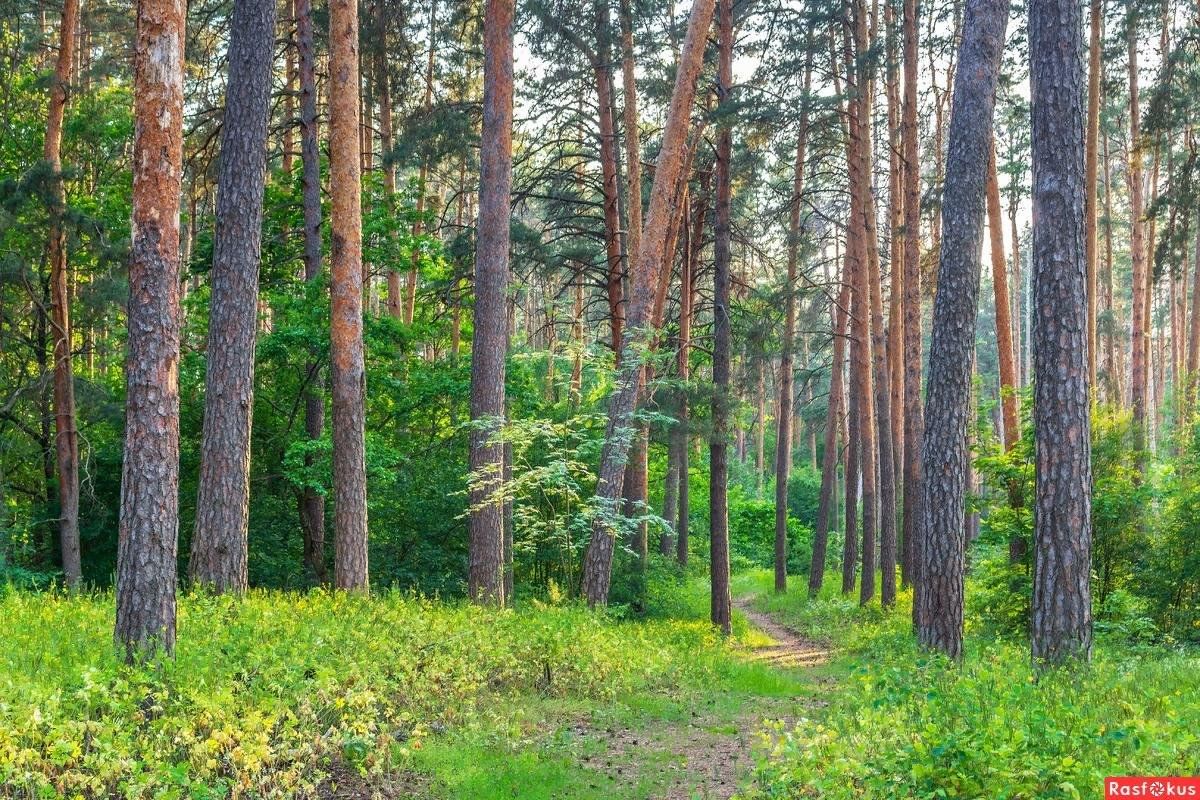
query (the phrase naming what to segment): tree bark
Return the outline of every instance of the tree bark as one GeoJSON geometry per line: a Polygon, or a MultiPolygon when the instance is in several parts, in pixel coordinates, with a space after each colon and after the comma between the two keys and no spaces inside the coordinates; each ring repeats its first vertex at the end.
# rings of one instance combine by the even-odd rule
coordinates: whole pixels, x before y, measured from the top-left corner
{"type": "Polygon", "coordinates": [[[502,564],[504,553],[503,503],[498,490],[503,479],[504,445],[496,436],[505,414],[505,362],[507,343],[505,304],[509,271],[510,205],[512,164],[514,0],[486,0],[485,13],[484,112],[475,279],[475,315],[472,361],[471,415],[476,426],[471,435],[470,465],[478,483],[471,489],[469,526],[469,594],[476,603],[502,605],[505,601],[502,564]]]}
{"type": "Polygon", "coordinates": [[[52,179],[47,257],[50,269],[51,319],[54,347],[54,389],[55,449],[58,484],[59,516],[58,520],[61,561],[65,583],[70,591],[78,588],[82,580],[79,529],[79,457],[71,346],[72,334],[66,236],[63,224],[66,211],[66,193],[62,174],[61,151],[63,127],[80,13],[78,0],[64,0],[60,24],[58,56],[51,90],[43,156],[51,172],[52,179]]]}
{"type": "MultiPolygon", "coordinates": [[[[732,120],[726,116],[720,125],[716,146],[715,178],[714,311],[712,371],[713,380],[712,429],[710,444],[710,555],[711,621],[727,635],[731,633],[731,610],[728,526],[728,439],[730,403],[731,326],[730,319],[731,239],[731,207],[732,191],[730,169],[732,153],[732,120]]],[[[718,62],[717,97],[719,106],[729,102],[732,89],[733,17],[732,0],[720,0],[718,7],[718,62]]]]}
{"type": "Polygon", "coordinates": [[[1030,7],[1030,79],[1032,107],[1033,219],[1034,335],[1036,478],[1036,546],[1031,613],[1032,656],[1036,665],[1090,657],[1092,634],[1090,577],[1091,565],[1091,487],[1088,358],[1089,330],[1085,294],[1088,290],[1086,184],[1084,163],[1083,48],[1080,5],[1069,0],[1032,0],[1030,7]]]}
{"type": "MultiPolygon", "coordinates": [[[[436,32],[437,4],[435,0],[430,6],[429,47],[426,64],[423,109],[427,115],[431,110],[436,46],[436,32]]],[[[403,321],[407,324],[412,324],[415,312],[416,289],[419,278],[420,250],[415,248],[412,254],[406,283],[403,321]]],[[[413,228],[413,237],[419,237],[423,234],[429,164],[428,155],[423,155],[418,180],[418,193],[416,205],[416,217],[413,228]]]]}
{"type": "Polygon", "coordinates": [[[1097,341],[1098,297],[1097,288],[1098,254],[1097,219],[1098,191],[1099,109],[1100,104],[1102,0],[1090,0],[1090,30],[1089,67],[1087,93],[1088,100],[1084,198],[1086,225],[1085,237],[1087,277],[1087,295],[1088,385],[1093,388],[1097,387],[1097,341]]]}
{"type": "Polygon", "coordinates": [[[628,221],[627,256],[629,263],[636,263],[640,247],[642,220],[642,201],[638,106],[635,71],[632,0],[620,0],[620,20],[622,40],[622,78],[624,97],[623,113],[624,117],[626,153],[626,175],[628,191],[627,212],[628,221]]]}
{"type": "MultiPolygon", "coordinates": [[[[918,77],[917,0],[903,0],[904,104],[902,114],[904,225],[902,300],[904,351],[904,467],[902,504],[904,511],[903,574],[908,583],[919,585],[919,550],[916,546],[921,525],[923,416],[921,388],[922,342],[920,245],[920,196],[919,132],[917,123],[918,77]]],[[[914,599],[914,622],[916,604],[914,599]]]]}
{"type": "Polygon", "coordinates": [[[1007,279],[1007,270],[994,142],[989,155],[987,179],[987,212],[995,305],[995,326],[1000,380],[1004,449],[1009,451],[1019,438],[1018,403],[1013,347],[1009,314],[1010,306],[1007,279]]]}
{"type": "Polygon", "coordinates": [[[1146,396],[1148,383],[1146,338],[1148,309],[1146,252],[1144,226],[1143,189],[1144,183],[1139,129],[1140,119],[1138,78],[1136,9],[1131,8],[1127,36],[1129,92],[1129,135],[1127,176],[1130,202],[1132,283],[1130,382],[1130,395],[1135,433],[1135,447],[1141,451],[1146,444],[1147,408],[1146,396]]]}
{"type": "Polygon", "coordinates": [[[956,78],[942,209],[943,233],[930,351],[929,384],[925,411],[924,462],[926,469],[920,603],[917,628],[919,644],[959,659],[962,653],[964,548],[964,506],[969,454],[966,445],[978,297],[987,169],[992,137],[994,103],[1008,11],[1008,0],[968,0],[956,78]]]}
{"type": "Polygon", "coordinates": [[[822,465],[822,478],[808,585],[809,595],[815,597],[822,589],[828,544],[828,532],[833,526],[836,513],[837,467],[839,459],[838,442],[839,423],[842,412],[844,392],[844,358],[850,296],[848,283],[843,283],[835,304],[834,316],[836,320],[833,333],[830,388],[824,442],[824,449],[822,465]]]}
{"type": "Polygon", "coordinates": [[[796,294],[802,227],[802,205],[807,149],[812,62],[811,55],[806,60],[803,88],[804,96],[794,165],[787,256],[786,306],[782,338],[777,419],[776,454],[774,572],[776,593],[784,593],[787,589],[787,547],[788,487],[792,458],[792,407],[794,403],[794,357],[796,318],[796,294]]]}
{"type": "Polygon", "coordinates": [[[359,60],[358,7],[355,0],[330,0],[330,168],[332,245],[331,264],[331,357],[335,588],[365,592],[369,587],[365,454],[365,370],[363,336],[363,290],[360,161],[358,149],[359,119],[358,85],[359,60]]]}
{"type": "Polygon", "coordinates": [[[275,14],[275,0],[237,0],[234,6],[228,57],[229,66],[219,164],[208,339],[205,404],[196,515],[189,565],[191,580],[219,592],[244,592],[247,588],[250,440],[253,416],[254,369],[267,137],[275,14]]]}
{"type": "Polygon", "coordinates": [[[877,444],[875,434],[875,376],[872,372],[872,332],[873,324],[871,239],[874,235],[874,204],[870,188],[870,86],[865,68],[858,64],[860,55],[867,53],[869,46],[866,36],[866,9],[861,0],[855,3],[844,50],[848,85],[850,91],[848,136],[846,145],[851,201],[847,233],[847,263],[849,267],[852,300],[850,356],[853,394],[850,405],[854,408],[850,439],[857,442],[856,459],[862,498],[862,582],[860,586],[860,602],[866,604],[874,595],[875,551],[879,507],[877,491],[877,444]]]}
{"type": "Polygon", "coordinates": [[[615,388],[610,400],[609,413],[596,493],[597,509],[583,566],[582,593],[590,605],[606,604],[609,590],[615,530],[612,515],[617,513],[632,430],[632,418],[642,380],[642,351],[652,339],[648,326],[657,276],[662,268],[675,185],[685,157],[686,137],[697,78],[702,65],[707,31],[712,19],[714,0],[697,0],[692,9],[663,136],[639,255],[632,284],[637,289],[629,304],[628,335],[624,337],[622,355],[615,388]]]}
{"type": "Polygon", "coordinates": [[[176,623],[175,596],[178,513],[179,405],[178,372],[180,326],[179,285],[180,200],[182,171],[183,57],[185,10],[183,0],[140,0],[137,9],[134,88],[135,126],[133,154],[132,235],[130,260],[126,376],[126,418],[117,563],[115,640],[129,662],[148,660],[158,652],[173,655],[176,623]]]}
{"type": "MultiPolygon", "coordinates": [[[[320,164],[316,104],[315,62],[311,0],[295,0],[300,94],[300,123],[304,233],[304,278],[310,284],[318,282],[322,274],[321,243],[322,213],[320,191],[320,164]]],[[[324,547],[325,531],[325,497],[310,487],[302,490],[300,498],[300,519],[304,537],[304,562],[320,585],[326,582],[324,547]]],[[[319,377],[321,366],[318,353],[310,353],[305,370],[308,380],[305,392],[305,434],[310,441],[320,440],[323,432],[325,412],[319,377]]],[[[311,467],[314,461],[313,454],[305,454],[305,465],[311,467]]]]}

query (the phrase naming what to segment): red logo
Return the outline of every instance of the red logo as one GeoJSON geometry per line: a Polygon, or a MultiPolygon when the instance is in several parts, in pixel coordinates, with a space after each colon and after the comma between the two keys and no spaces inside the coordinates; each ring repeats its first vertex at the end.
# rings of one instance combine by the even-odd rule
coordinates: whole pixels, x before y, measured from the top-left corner
{"type": "Polygon", "coordinates": [[[1104,779],[1105,793],[1105,800],[1113,800],[1117,798],[1149,798],[1153,800],[1175,798],[1194,798],[1200,800],[1200,777],[1109,777],[1104,779]]]}

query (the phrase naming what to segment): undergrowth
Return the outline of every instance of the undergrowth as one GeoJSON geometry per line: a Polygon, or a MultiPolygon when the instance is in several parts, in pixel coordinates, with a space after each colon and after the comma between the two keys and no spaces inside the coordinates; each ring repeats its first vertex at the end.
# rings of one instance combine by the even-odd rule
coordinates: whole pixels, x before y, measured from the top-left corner
{"type": "Polygon", "coordinates": [[[704,621],[657,620],[626,623],[579,607],[532,604],[519,611],[494,611],[388,593],[367,598],[315,591],[307,594],[255,591],[240,600],[189,594],[180,598],[177,657],[148,667],[130,668],[120,663],[110,637],[113,608],[110,593],[77,597],[0,588],[0,616],[6,627],[0,642],[0,797],[292,797],[313,793],[333,759],[367,775],[406,769],[422,749],[459,730],[503,730],[514,707],[554,699],[600,705],[622,695],[726,684],[741,667],[704,621]]]}
{"type": "Polygon", "coordinates": [[[843,598],[834,586],[810,602],[802,587],[782,597],[771,594],[768,574],[742,577],[741,591],[759,590],[757,606],[811,637],[829,640],[839,654],[832,668],[838,681],[806,718],[775,729],[759,762],[750,798],[979,798],[1017,800],[1101,797],[1104,777],[1111,775],[1194,775],[1200,767],[1200,654],[1162,644],[1152,647],[1117,636],[1098,636],[1092,663],[1035,674],[1025,642],[988,635],[983,625],[971,625],[962,665],[918,651],[909,627],[911,596],[905,593],[894,611],[858,607],[856,598],[843,598]]]}

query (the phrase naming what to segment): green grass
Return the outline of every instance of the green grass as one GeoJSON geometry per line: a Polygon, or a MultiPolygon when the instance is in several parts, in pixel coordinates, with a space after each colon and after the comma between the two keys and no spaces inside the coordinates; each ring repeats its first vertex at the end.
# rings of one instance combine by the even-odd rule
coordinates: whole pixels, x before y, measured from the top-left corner
{"type": "MultiPolygon", "coordinates": [[[[576,606],[529,605],[517,611],[495,611],[386,593],[367,598],[334,594],[255,591],[240,599],[187,595],[180,597],[177,657],[148,667],[130,668],[121,664],[111,641],[112,594],[71,597],[0,588],[0,617],[6,624],[0,643],[0,797],[286,797],[311,794],[334,765],[358,773],[369,783],[403,775],[416,776],[427,795],[438,798],[543,797],[646,797],[667,779],[670,754],[655,748],[614,748],[604,731],[644,731],[648,738],[698,718],[720,733],[746,725],[746,708],[788,705],[811,690],[798,676],[744,661],[737,642],[724,642],[704,620],[688,614],[629,621],[576,606]]],[[[706,586],[675,584],[679,609],[698,608],[706,586]]]]}
{"type": "Polygon", "coordinates": [[[760,759],[752,798],[985,798],[1041,800],[1102,797],[1102,779],[1108,775],[1195,775],[1200,770],[1200,653],[1166,647],[1131,646],[1115,638],[1098,638],[1092,662],[1035,676],[1026,642],[1000,640],[984,634],[984,625],[969,619],[965,658],[960,666],[918,651],[910,634],[910,598],[906,593],[894,611],[858,607],[855,599],[843,599],[834,587],[810,602],[802,591],[779,597],[770,593],[770,575],[756,574],[740,577],[737,589],[761,592],[755,605],[810,636],[829,640],[839,652],[829,671],[839,679],[827,695],[828,702],[792,727],[780,729],[770,750],[760,759]]]}

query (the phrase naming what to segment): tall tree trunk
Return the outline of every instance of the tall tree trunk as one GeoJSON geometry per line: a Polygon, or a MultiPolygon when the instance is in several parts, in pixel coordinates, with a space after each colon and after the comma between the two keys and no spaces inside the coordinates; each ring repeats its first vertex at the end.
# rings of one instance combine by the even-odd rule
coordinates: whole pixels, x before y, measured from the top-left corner
{"type": "Polygon", "coordinates": [[[1129,136],[1128,153],[1129,161],[1127,174],[1129,194],[1131,227],[1132,299],[1131,327],[1130,393],[1135,431],[1135,445],[1139,451],[1145,447],[1148,422],[1146,394],[1148,383],[1146,336],[1149,301],[1147,294],[1147,270],[1144,225],[1143,191],[1144,183],[1139,125],[1140,119],[1138,77],[1136,11],[1131,7],[1128,24],[1127,43],[1129,91],[1129,136]]]}
{"type": "MultiPolygon", "coordinates": [[[[322,274],[321,241],[322,214],[320,192],[320,164],[316,104],[315,62],[311,0],[295,0],[300,94],[300,122],[304,232],[304,276],[307,283],[316,284],[322,274]]],[[[325,497],[311,488],[304,488],[300,497],[300,521],[304,536],[304,562],[319,584],[326,583],[326,574],[324,550],[325,528],[325,497]]],[[[325,411],[320,379],[321,365],[317,353],[310,353],[305,370],[307,381],[305,392],[305,433],[310,441],[320,440],[323,432],[325,411]]],[[[315,456],[306,453],[305,465],[311,467],[315,456]]]]}
{"type": "Polygon", "coordinates": [[[994,104],[1008,10],[1008,0],[968,0],[955,87],[942,211],[944,240],[941,252],[930,349],[929,384],[925,414],[924,462],[926,469],[921,578],[917,632],[920,644],[958,659],[962,653],[965,488],[968,457],[966,438],[970,409],[972,356],[974,348],[988,161],[991,146],[994,104]]]}
{"type": "Polygon", "coordinates": [[[904,104],[902,114],[904,222],[902,301],[904,348],[904,450],[903,507],[904,511],[903,574],[908,583],[919,584],[919,551],[916,546],[921,523],[923,415],[921,388],[921,349],[922,343],[920,245],[920,197],[919,133],[917,124],[918,78],[917,0],[903,0],[904,104]]]}
{"type": "Polygon", "coordinates": [[[618,175],[619,162],[617,136],[613,111],[612,82],[610,55],[608,4],[598,1],[595,5],[595,26],[597,41],[597,51],[592,57],[593,76],[597,93],[599,138],[599,154],[602,171],[603,209],[607,266],[607,280],[606,285],[610,318],[611,341],[615,357],[619,361],[622,356],[626,309],[623,287],[624,281],[621,250],[618,175]]]}
{"type": "Polygon", "coordinates": [[[622,40],[622,78],[624,97],[623,113],[624,117],[626,153],[626,172],[628,192],[627,211],[628,223],[627,246],[627,257],[629,264],[637,261],[640,245],[642,223],[641,180],[638,105],[635,72],[632,1],[620,0],[620,20],[622,40]]]}
{"type": "Polygon", "coordinates": [[[247,587],[250,444],[254,387],[254,366],[268,120],[275,17],[275,0],[237,0],[234,5],[229,50],[229,67],[219,165],[207,355],[205,405],[196,516],[189,563],[190,579],[219,592],[244,592],[247,587]]]}
{"type": "Polygon", "coordinates": [[[847,247],[847,262],[850,267],[853,312],[851,318],[851,380],[854,392],[858,397],[855,420],[851,421],[851,440],[858,442],[856,457],[862,498],[862,582],[860,588],[860,602],[866,604],[874,594],[875,551],[879,506],[877,492],[877,447],[875,433],[875,376],[872,372],[872,331],[873,313],[870,239],[874,236],[874,202],[870,192],[869,127],[870,116],[869,81],[865,68],[858,66],[858,55],[867,53],[869,46],[866,36],[866,5],[860,0],[852,8],[851,30],[846,33],[845,62],[852,95],[849,105],[849,134],[846,144],[851,200],[847,247]]]}
{"type": "MultiPolygon", "coordinates": [[[[904,465],[904,380],[903,313],[902,309],[904,241],[903,156],[901,137],[900,64],[895,2],[888,2],[885,7],[886,49],[886,87],[889,167],[888,178],[889,270],[890,274],[887,351],[889,363],[889,379],[892,449],[892,473],[895,486],[893,494],[895,500],[902,501],[904,465]]],[[[898,535],[902,534],[903,520],[903,515],[893,524],[898,535]]],[[[898,555],[903,576],[907,574],[902,550],[898,555]]]]}
{"type": "Polygon", "coordinates": [[[629,335],[624,337],[622,355],[615,388],[610,400],[609,417],[601,459],[596,495],[599,506],[584,561],[581,589],[589,605],[606,604],[609,590],[615,530],[612,516],[617,510],[632,431],[632,418],[643,376],[641,350],[652,338],[648,327],[654,291],[663,262],[675,187],[686,153],[686,138],[697,77],[702,65],[707,31],[712,19],[714,0],[697,0],[692,9],[663,136],[633,285],[636,289],[629,306],[629,335]]]}
{"type": "Polygon", "coordinates": [[[775,536],[774,555],[775,592],[782,593],[787,591],[787,544],[788,488],[791,465],[793,387],[797,281],[802,230],[802,206],[807,150],[812,63],[811,52],[812,39],[808,38],[810,54],[806,59],[803,88],[804,96],[799,127],[793,177],[787,256],[786,304],[781,354],[776,439],[775,536]]]}
{"type": "MultiPolygon", "coordinates": [[[[732,153],[732,121],[726,117],[720,125],[716,146],[715,178],[714,313],[712,371],[713,377],[712,430],[710,442],[710,536],[711,619],[727,636],[731,631],[731,610],[728,526],[728,435],[730,404],[731,327],[730,320],[731,238],[731,205],[732,191],[730,169],[732,153]]],[[[718,66],[717,93],[719,105],[729,102],[732,89],[733,0],[720,0],[718,7],[718,66]]]]}
{"type": "Polygon", "coordinates": [[[179,294],[179,235],[182,164],[183,62],[185,7],[182,0],[140,0],[137,9],[134,88],[135,128],[133,153],[132,236],[129,270],[126,419],[117,564],[115,640],[129,662],[150,659],[157,651],[173,654],[176,628],[175,597],[178,512],[179,410],[178,373],[180,319],[179,294]]]}
{"type": "Polygon", "coordinates": [[[79,0],[65,0],[61,16],[58,57],[51,91],[43,155],[52,175],[51,201],[49,205],[49,233],[47,254],[50,270],[51,317],[54,346],[54,390],[55,447],[58,485],[59,513],[59,536],[63,574],[67,587],[74,591],[82,581],[79,533],[79,461],[71,345],[72,335],[69,280],[65,231],[63,225],[66,209],[66,193],[62,174],[61,151],[63,128],[79,15],[79,0]]]}
{"type": "Polygon", "coordinates": [[[995,304],[995,324],[999,369],[1004,447],[1007,452],[1019,439],[1018,404],[1014,355],[1011,333],[1010,309],[1000,200],[994,142],[989,155],[987,179],[987,211],[995,304]]]}
{"type": "Polygon", "coordinates": [[[503,575],[505,539],[501,493],[504,464],[504,444],[496,437],[505,413],[505,361],[507,345],[505,306],[509,270],[510,206],[512,165],[514,0],[486,0],[484,56],[484,112],[475,279],[475,316],[472,355],[471,416],[477,427],[471,433],[470,466],[477,479],[471,490],[469,525],[469,594],[477,603],[503,605],[505,601],[503,575]]]}
{"type": "Polygon", "coordinates": [[[1080,5],[1069,0],[1032,0],[1030,7],[1030,81],[1032,105],[1033,221],[1034,328],[1035,388],[1036,549],[1031,612],[1032,655],[1036,664],[1090,657],[1092,634],[1090,577],[1091,567],[1091,487],[1087,309],[1084,302],[1089,283],[1085,234],[1090,226],[1085,211],[1083,80],[1083,47],[1080,5]]]}
{"type": "Polygon", "coordinates": [[[359,116],[358,87],[359,58],[358,9],[356,0],[330,0],[330,63],[329,67],[331,227],[332,237],[331,274],[331,352],[333,482],[336,588],[363,591],[368,590],[368,540],[365,461],[365,371],[363,337],[363,287],[360,162],[358,150],[359,116]]]}
{"type": "MultiPolygon", "coordinates": [[[[676,526],[676,559],[682,565],[687,566],[689,551],[690,514],[689,394],[691,336],[696,272],[703,247],[703,232],[708,200],[702,196],[692,210],[691,228],[683,255],[684,266],[681,270],[681,295],[680,300],[679,347],[677,371],[682,388],[678,431],[679,467],[678,518],[676,526]]],[[[702,191],[707,191],[710,172],[701,174],[700,184],[702,191]]]]}
{"type": "Polygon", "coordinates": [[[1094,389],[1097,385],[1097,302],[1098,240],[1097,233],[1099,122],[1101,63],[1102,0],[1090,0],[1090,40],[1089,55],[1087,131],[1084,196],[1086,225],[1085,238],[1087,279],[1087,297],[1088,385],[1094,389]]]}
{"type": "Polygon", "coordinates": [[[822,477],[808,586],[810,596],[816,596],[822,589],[828,544],[828,532],[834,525],[836,515],[837,497],[838,433],[844,398],[844,358],[850,296],[848,283],[844,283],[835,302],[830,385],[822,467],[822,477]]]}
{"type": "MultiPolygon", "coordinates": [[[[423,108],[427,116],[432,108],[432,99],[436,44],[437,1],[433,1],[430,6],[429,47],[426,64],[423,108]]],[[[420,249],[415,249],[412,254],[410,268],[407,277],[403,321],[409,325],[414,321],[416,290],[419,277],[420,249]]],[[[413,237],[419,237],[423,233],[425,208],[428,191],[426,184],[428,179],[429,163],[429,154],[423,154],[418,179],[418,193],[416,205],[416,217],[413,228],[413,237]]]]}
{"type": "MultiPolygon", "coordinates": [[[[872,388],[874,399],[873,432],[876,448],[873,453],[877,478],[879,552],[881,575],[881,603],[886,606],[894,605],[896,570],[896,512],[893,446],[891,435],[890,368],[887,352],[887,330],[884,323],[881,274],[873,183],[873,151],[871,133],[874,79],[869,54],[872,45],[867,26],[867,8],[865,2],[860,2],[856,22],[856,49],[858,53],[860,100],[858,106],[858,156],[862,178],[860,189],[863,193],[860,210],[865,231],[867,282],[870,310],[871,347],[873,369],[872,388]]],[[[864,541],[861,601],[867,603],[874,596],[875,548],[873,539],[869,544],[864,541]]],[[[864,537],[866,533],[868,516],[864,512],[864,537]]]]}
{"type": "Polygon", "coordinates": [[[286,15],[283,21],[283,36],[285,52],[285,79],[281,168],[290,183],[294,164],[296,104],[298,74],[296,44],[294,33],[296,22],[296,0],[286,0],[286,15]]]}

